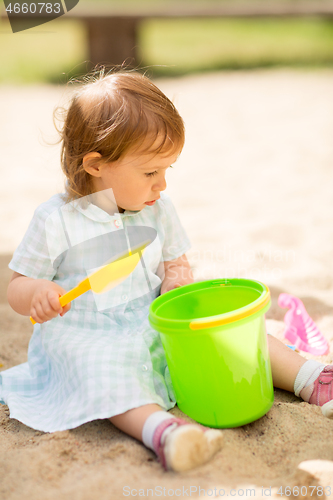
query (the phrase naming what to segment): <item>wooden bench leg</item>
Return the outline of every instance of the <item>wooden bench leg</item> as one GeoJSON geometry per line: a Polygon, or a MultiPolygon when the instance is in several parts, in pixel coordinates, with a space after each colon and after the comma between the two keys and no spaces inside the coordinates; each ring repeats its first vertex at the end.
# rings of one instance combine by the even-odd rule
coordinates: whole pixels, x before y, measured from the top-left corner
{"type": "Polygon", "coordinates": [[[102,17],[98,18],[87,18],[89,42],[89,60],[93,67],[98,64],[115,65],[119,65],[124,64],[136,67],[138,65],[137,54],[137,29],[139,20],[129,17],[123,17],[105,18],[102,17]]]}

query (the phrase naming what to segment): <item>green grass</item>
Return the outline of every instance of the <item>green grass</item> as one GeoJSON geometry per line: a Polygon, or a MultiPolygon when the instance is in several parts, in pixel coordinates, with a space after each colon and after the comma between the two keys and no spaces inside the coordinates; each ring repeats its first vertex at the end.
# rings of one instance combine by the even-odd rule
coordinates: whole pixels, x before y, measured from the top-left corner
{"type": "Polygon", "coordinates": [[[0,20],[0,83],[24,83],[45,82],[64,83],[72,76],[86,71],[86,65],[81,63],[87,58],[88,48],[84,26],[80,22],[58,19],[49,23],[24,31],[13,34],[8,21],[0,20]]]}
{"type": "MultiPolygon", "coordinates": [[[[157,20],[143,22],[139,32],[139,49],[141,66],[150,67],[149,74],[155,76],[169,76],[211,70],[236,69],[281,66],[308,67],[333,67],[333,23],[320,20],[245,20],[199,19],[157,20]]],[[[36,28],[12,34],[8,21],[0,20],[0,83],[11,83],[48,82],[65,83],[71,76],[88,71],[88,64],[81,64],[89,58],[85,28],[81,23],[62,18],[36,28]]]]}
{"type": "Polygon", "coordinates": [[[156,74],[181,74],[197,71],[223,69],[235,69],[280,66],[333,66],[333,23],[319,20],[223,20],[220,19],[200,20],[180,19],[178,20],[162,20],[146,21],[142,28],[140,45],[142,62],[147,65],[161,65],[152,70],[156,74]]]}

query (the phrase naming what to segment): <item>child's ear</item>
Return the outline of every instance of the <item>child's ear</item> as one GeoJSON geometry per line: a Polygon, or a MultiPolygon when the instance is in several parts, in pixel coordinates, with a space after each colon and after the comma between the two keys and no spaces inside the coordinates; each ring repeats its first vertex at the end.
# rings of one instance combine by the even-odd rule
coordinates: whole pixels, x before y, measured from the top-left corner
{"type": "Polygon", "coordinates": [[[83,159],[83,167],[86,172],[95,177],[100,177],[100,172],[101,164],[99,161],[101,157],[101,154],[97,152],[92,152],[87,154],[86,154],[83,159]]]}

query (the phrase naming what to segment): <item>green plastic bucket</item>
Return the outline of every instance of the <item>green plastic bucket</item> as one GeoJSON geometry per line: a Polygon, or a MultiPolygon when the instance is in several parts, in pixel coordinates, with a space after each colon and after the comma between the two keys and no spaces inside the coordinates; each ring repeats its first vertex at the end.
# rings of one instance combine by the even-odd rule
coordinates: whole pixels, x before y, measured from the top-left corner
{"type": "Polygon", "coordinates": [[[237,427],[251,422],[263,416],[273,405],[273,386],[266,334],[264,314],[270,306],[270,293],[267,286],[257,281],[242,279],[204,281],[184,286],[171,291],[155,299],[150,307],[149,319],[151,326],[159,332],[165,352],[178,407],[191,418],[206,426],[219,428],[237,427]]]}

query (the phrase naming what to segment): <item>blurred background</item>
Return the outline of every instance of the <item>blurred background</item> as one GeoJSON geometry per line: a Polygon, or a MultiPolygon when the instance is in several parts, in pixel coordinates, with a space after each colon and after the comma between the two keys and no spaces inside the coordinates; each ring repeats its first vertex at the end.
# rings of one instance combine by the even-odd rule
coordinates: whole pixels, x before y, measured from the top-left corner
{"type": "MultiPolygon", "coordinates": [[[[332,207],[333,157],[333,0],[304,1],[300,0],[231,1],[227,0],[82,0],[65,16],[34,28],[12,34],[1,0],[2,12],[0,19],[0,215],[1,227],[0,250],[6,266],[12,252],[21,240],[36,207],[55,193],[63,190],[63,180],[59,164],[59,147],[52,117],[55,106],[66,104],[72,86],[65,85],[71,78],[87,72],[98,63],[109,65],[120,64],[144,70],[176,104],[186,123],[186,143],[182,155],[168,175],[168,189],[193,245],[189,257],[197,279],[224,277],[251,277],[267,282],[276,298],[280,290],[317,298],[316,307],[325,313],[333,302],[333,211],[332,207]]],[[[325,327],[333,329],[333,314],[325,327]]]]}
{"type": "Polygon", "coordinates": [[[0,23],[0,83],[30,83],[37,82],[64,83],[72,76],[91,69],[92,63],[118,64],[124,61],[131,66],[149,67],[150,76],[171,76],[210,71],[277,67],[281,66],[315,68],[333,66],[333,1],[319,0],[313,2],[298,0],[266,0],[262,2],[246,0],[151,0],[81,0],[69,14],[45,24],[13,35],[3,6],[0,23]],[[113,58],[112,47],[100,46],[99,54],[102,59],[97,60],[91,52],[90,40],[102,35],[101,30],[112,34],[117,28],[121,35],[122,27],[135,33],[135,41],[129,41],[126,59],[113,58]],[[107,26],[89,23],[89,16],[104,17],[107,26]],[[120,20],[119,16],[127,16],[127,24],[120,20]],[[116,23],[112,22],[111,16],[118,16],[116,23]],[[107,61],[104,56],[108,51],[111,56],[107,61]]]}

